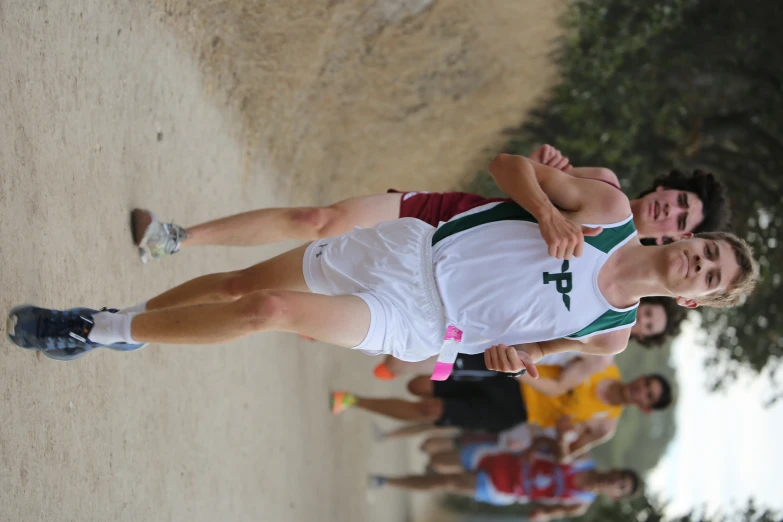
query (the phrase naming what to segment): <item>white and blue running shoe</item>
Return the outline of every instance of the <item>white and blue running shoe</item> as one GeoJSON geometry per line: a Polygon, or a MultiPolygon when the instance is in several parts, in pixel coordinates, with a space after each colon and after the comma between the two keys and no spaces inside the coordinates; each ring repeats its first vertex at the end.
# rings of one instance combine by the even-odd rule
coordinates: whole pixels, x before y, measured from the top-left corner
{"type": "MultiPolygon", "coordinates": [[[[52,359],[63,361],[74,360],[97,348],[107,348],[120,351],[130,351],[143,348],[147,343],[117,343],[109,345],[95,343],[87,339],[94,325],[92,316],[100,311],[87,308],[75,308],[63,311],[24,305],[13,308],[7,317],[7,334],[10,340],[19,347],[41,352],[52,359]]],[[[116,313],[117,309],[104,309],[99,310],[116,313]]]]}

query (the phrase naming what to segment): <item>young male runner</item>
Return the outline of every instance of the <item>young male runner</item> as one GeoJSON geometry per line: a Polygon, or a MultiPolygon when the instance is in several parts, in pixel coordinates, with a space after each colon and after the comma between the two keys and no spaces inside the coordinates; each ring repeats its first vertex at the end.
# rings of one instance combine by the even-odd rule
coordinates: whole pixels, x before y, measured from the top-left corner
{"type": "MultiPolygon", "coordinates": [[[[649,297],[641,299],[637,312],[637,322],[631,327],[631,339],[646,347],[658,346],[670,337],[678,334],[682,322],[686,316],[686,308],[677,305],[673,299],[662,297],[649,297]]],[[[387,355],[373,370],[375,377],[381,380],[392,380],[401,375],[431,373],[435,363],[435,357],[421,362],[412,363],[399,360],[387,355]]],[[[538,364],[563,366],[570,364],[578,366],[584,379],[594,372],[602,369],[611,363],[611,357],[587,357],[577,352],[567,352],[548,356],[538,364]]],[[[460,354],[456,361],[450,378],[457,380],[475,380],[497,376],[499,373],[486,367],[483,354],[472,355],[460,354]]]]}
{"type": "MultiPolygon", "coordinates": [[[[326,207],[309,207],[260,209],[204,223],[186,229],[174,223],[161,223],[150,211],[135,209],[132,213],[133,236],[143,261],[170,255],[185,247],[212,245],[245,246],[263,245],[287,239],[312,240],[350,232],[357,226],[369,228],[379,223],[405,217],[414,217],[437,227],[439,223],[448,221],[458,214],[498,199],[488,199],[478,195],[458,192],[448,193],[402,192],[391,191],[386,194],[354,197],[326,207]]],[[[702,232],[723,230],[730,217],[725,187],[711,174],[696,170],[689,176],[674,171],[653,181],[653,187],[631,202],[635,225],[641,239],[660,244],[666,237],[676,237],[686,232],[702,232]]],[[[573,168],[557,149],[549,145],[543,145],[530,154],[531,159],[578,177],[603,180],[620,188],[617,177],[610,169],[587,167],[573,168]]]]}
{"type": "Polygon", "coordinates": [[[581,460],[568,464],[560,463],[552,456],[556,441],[539,436],[531,449],[520,454],[504,452],[484,453],[480,445],[466,448],[461,452],[444,453],[433,456],[430,466],[440,474],[400,477],[371,476],[368,484],[372,487],[388,486],[413,491],[446,492],[468,496],[477,501],[497,505],[510,505],[518,503],[530,503],[535,506],[529,518],[537,522],[543,522],[553,519],[583,514],[599,494],[604,494],[614,499],[630,496],[636,492],[641,484],[637,473],[627,469],[596,470],[592,460],[581,460]]]}
{"type": "Polygon", "coordinates": [[[578,178],[518,156],[500,155],[489,165],[492,176],[513,201],[492,203],[464,213],[436,230],[418,219],[400,219],[306,245],[242,271],[206,275],[185,283],[125,312],[54,311],[30,306],[16,307],[9,315],[9,337],[20,346],[43,350],[85,350],[114,343],[210,344],[226,342],[262,331],[289,331],[374,354],[386,353],[407,361],[423,360],[439,352],[448,325],[463,330],[462,353],[485,353],[489,367],[516,372],[524,366],[535,377],[535,362],[548,353],[575,351],[596,354],[618,354],[627,345],[639,298],[655,295],[676,297],[681,306],[736,306],[755,284],[750,246],[729,233],[709,233],[663,246],[643,247],[635,236],[629,200],[619,191],[603,182],[578,178]]]}
{"type": "Polygon", "coordinates": [[[350,408],[357,408],[398,420],[419,422],[420,430],[411,430],[409,434],[425,431],[426,422],[430,422],[432,427],[453,427],[473,431],[498,433],[524,423],[534,424],[538,428],[555,428],[565,422],[578,427],[578,439],[571,441],[561,440],[568,448],[562,452],[568,455],[579,455],[612,437],[616,429],[617,422],[625,406],[634,406],[645,412],[667,409],[672,403],[671,386],[663,376],[656,374],[644,375],[626,383],[622,383],[617,365],[612,365],[592,375],[583,382],[571,383],[566,372],[559,367],[542,365],[538,367],[541,377],[535,380],[526,375],[519,380],[498,378],[472,382],[448,381],[431,381],[425,375],[409,381],[408,390],[421,399],[414,401],[392,398],[374,398],[362,397],[346,392],[333,392],[331,398],[333,413],[340,413],[350,408]]]}

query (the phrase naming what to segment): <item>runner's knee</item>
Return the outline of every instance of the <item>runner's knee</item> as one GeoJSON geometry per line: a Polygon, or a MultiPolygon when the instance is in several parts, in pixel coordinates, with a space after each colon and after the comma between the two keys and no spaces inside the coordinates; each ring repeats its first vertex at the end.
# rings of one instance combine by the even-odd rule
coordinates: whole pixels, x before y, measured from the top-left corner
{"type": "Polygon", "coordinates": [[[433,387],[432,380],[427,376],[422,375],[411,379],[407,384],[407,388],[410,393],[417,396],[428,397],[433,395],[433,387]]]}
{"type": "Polygon", "coordinates": [[[252,284],[248,270],[241,270],[239,271],[231,272],[224,274],[225,278],[223,284],[223,292],[228,300],[237,300],[253,292],[252,284]]]}
{"type": "Polygon", "coordinates": [[[284,321],[289,309],[287,301],[284,295],[279,292],[273,291],[257,291],[249,294],[241,298],[237,303],[252,330],[259,330],[281,325],[284,321]]]}
{"type": "Polygon", "coordinates": [[[296,226],[301,235],[298,239],[308,240],[314,240],[333,235],[330,231],[335,228],[334,224],[339,220],[340,211],[332,207],[307,207],[292,210],[292,220],[296,226]]]}

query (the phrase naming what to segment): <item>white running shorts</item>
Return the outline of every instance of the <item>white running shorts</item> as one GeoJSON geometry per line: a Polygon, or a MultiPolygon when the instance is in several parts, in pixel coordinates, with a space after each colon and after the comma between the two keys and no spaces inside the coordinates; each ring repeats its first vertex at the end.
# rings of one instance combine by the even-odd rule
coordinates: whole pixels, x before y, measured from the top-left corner
{"type": "Polygon", "coordinates": [[[311,243],[304,253],[303,270],[305,280],[311,292],[326,295],[356,295],[366,302],[371,312],[371,324],[365,340],[355,348],[371,355],[388,354],[404,361],[417,362],[438,354],[446,328],[446,319],[433,274],[431,241],[435,228],[422,221],[412,218],[402,218],[311,243]]]}

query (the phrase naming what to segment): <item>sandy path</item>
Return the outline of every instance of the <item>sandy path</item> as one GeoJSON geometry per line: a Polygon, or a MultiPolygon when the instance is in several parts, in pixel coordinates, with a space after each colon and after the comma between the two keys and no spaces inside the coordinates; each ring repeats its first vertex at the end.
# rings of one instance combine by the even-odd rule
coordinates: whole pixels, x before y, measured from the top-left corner
{"type": "MultiPolygon", "coordinates": [[[[445,188],[470,172],[500,139],[499,130],[513,122],[551,76],[541,39],[551,35],[553,13],[528,26],[536,50],[513,56],[526,42],[506,36],[518,45],[496,59],[501,41],[487,27],[509,28],[506,2],[477,15],[456,2],[309,2],[291,2],[263,13],[264,44],[280,53],[253,60],[242,29],[232,34],[225,24],[237,20],[237,2],[202,2],[198,9],[185,2],[59,2],[0,0],[0,260],[1,309],[26,301],[63,308],[74,304],[124,306],[201,273],[244,267],[292,245],[255,249],[203,249],[147,266],[138,263],[127,230],[127,211],[135,205],[149,206],[186,224],[243,209],[318,200],[381,189],[388,185],[445,188]],[[512,62],[540,78],[519,96],[501,78],[512,62]],[[476,131],[449,131],[463,117],[476,131]],[[223,7],[224,19],[208,10],[223,7]],[[366,51],[371,37],[378,52],[366,51]],[[263,97],[255,80],[264,81],[263,97]]],[[[364,484],[366,471],[404,472],[408,453],[405,444],[374,445],[367,416],[331,417],[326,408],[327,389],[344,386],[365,393],[399,392],[401,384],[380,384],[369,379],[370,357],[299,340],[292,335],[266,335],[223,347],[150,348],[129,355],[102,353],[67,365],[2,344],[0,416],[0,520],[126,521],[211,520],[329,521],[406,520],[410,506],[404,496],[390,492],[366,494],[364,484]]],[[[516,11],[519,21],[550,4],[541,0],[516,11]]]]}

